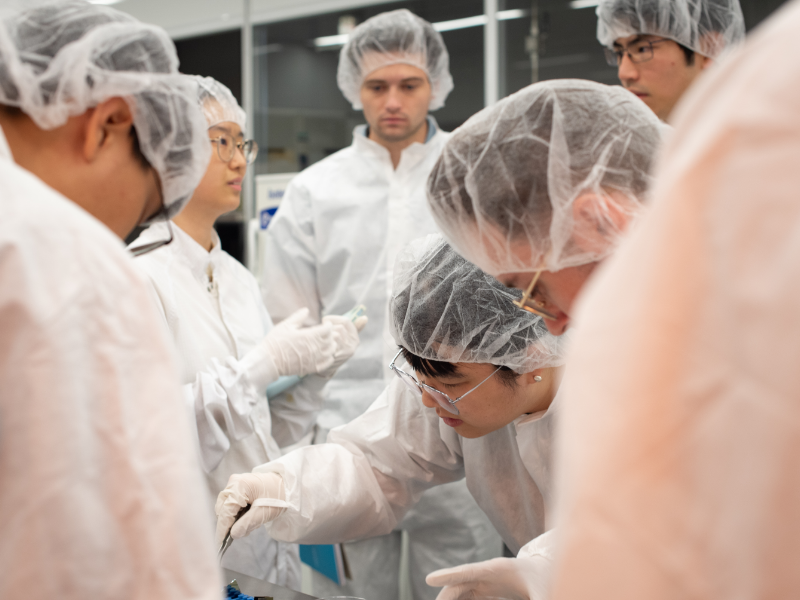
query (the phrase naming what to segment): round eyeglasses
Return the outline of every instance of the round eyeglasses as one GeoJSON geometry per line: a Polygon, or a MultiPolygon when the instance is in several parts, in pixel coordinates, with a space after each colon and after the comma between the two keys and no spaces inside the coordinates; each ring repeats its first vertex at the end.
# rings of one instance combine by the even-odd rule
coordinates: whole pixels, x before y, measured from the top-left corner
{"type": "Polygon", "coordinates": [[[237,142],[229,135],[222,134],[218,136],[210,139],[211,143],[215,144],[219,158],[225,163],[229,163],[234,157],[236,150],[239,150],[245,158],[247,164],[252,164],[256,159],[258,152],[258,145],[254,140],[250,139],[237,142]]]}
{"type": "Polygon", "coordinates": [[[455,404],[482,385],[497,373],[502,367],[498,367],[487,377],[470,390],[455,399],[451,399],[448,395],[426,384],[420,382],[412,375],[395,366],[395,362],[402,352],[401,349],[388,366],[408,387],[420,397],[424,389],[429,395],[438,405],[452,414],[459,415],[459,411],[455,404]]]}

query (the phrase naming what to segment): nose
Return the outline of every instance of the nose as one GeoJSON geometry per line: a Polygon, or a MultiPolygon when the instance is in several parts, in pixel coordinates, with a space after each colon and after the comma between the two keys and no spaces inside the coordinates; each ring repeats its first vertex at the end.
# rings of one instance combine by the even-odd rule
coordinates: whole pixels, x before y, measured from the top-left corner
{"type": "Polygon", "coordinates": [[[421,399],[424,406],[428,408],[436,408],[438,405],[433,399],[425,388],[422,389],[421,399]]]}
{"type": "Polygon", "coordinates": [[[550,333],[556,336],[562,335],[567,329],[569,325],[569,316],[564,315],[555,320],[547,319],[541,319],[547,328],[550,333]]]}
{"type": "Polygon", "coordinates": [[[638,69],[631,59],[627,52],[623,53],[622,58],[618,67],[618,77],[620,81],[624,85],[628,82],[632,82],[638,79],[638,69]]]}
{"type": "Polygon", "coordinates": [[[400,91],[398,86],[391,86],[389,89],[386,100],[385,109],[391,112],[399,112],[402,108],[402,104],[400,91]]]}
{"type": "Polygon", "coordinates": [[[234,153],[232,158],[229,164],[229,169],[236,171],[244,171],[247,166],[247,162],[245,157],[243,148],[235,147],[234,153]]]}

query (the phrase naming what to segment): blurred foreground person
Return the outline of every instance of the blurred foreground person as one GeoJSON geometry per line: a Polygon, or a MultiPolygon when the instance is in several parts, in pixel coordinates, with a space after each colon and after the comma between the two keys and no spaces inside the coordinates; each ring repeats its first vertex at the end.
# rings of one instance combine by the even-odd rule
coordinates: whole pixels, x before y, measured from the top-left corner
{"type": "Polygon", "coordinates": [[[121,241],[138,223],[177,213],[203,175],[210,152],[193,82],[178,74],[175,49],[165,32],[108,8],[67,1],[17,13],[0,22],[0,354],[0,597],[87,599],[220,598],[219,581],[202,485],[180,396],[175,360],[147,287],[121,241]]]}
{"type": "MultiPolygon", "coordinates": [[[[411,240],[438,231],[425,202],[426,179],[450,134],[441,130],[429,112],[441,108],[453,87],[447,50],[440,34],[428,22],[403,9],[373,16],[355,29],[340,54],[337,78],[340,89],[356,110],[362,109],[367,124],[354,129],[352,145],[310,166],[292,180],[267,231],[261,282],[266,306],[277,323],[304,306],[310,308],[309,324],[319,323],[325,315],[341,315],[362,303],[371,321],[361,335],[362,344],[352,358],[328,381],[311,375],[292,392],[294,401],[322,405],[314,441],[326,442],[327,432],[360,416],[395,377],[388,367],[396,351],[390,335],[387,309],[393,280],[392,270],[399,252],[411,240]]],[[[323,576],[315,574],[313,591],[317,596],[348,595],[389,600],[398,596],[402,530],[407,533],[411,584],[415,600],[433,600],[436,593],[425,584],[425,575],[431,570],[500,555],[502,542],[461,481],[430,490],[391,534],[342,546],[349,564],[362,564],[368,576],[348,582],[342,589],[323,576]],[[457,543],[443,544],[444,537],[462,540],[457,543]]]]}
{"type": "MultiPolygon", "coordinates": [[[[323,372],[330,375],[358,346],[357,328],[347,317],[327,316],[320,325],[300,327],[308,309],[302,309],[275,328],[264,306],[255,278],[243,265],[223,250],[213,224],[220,216],[239,207],[242,181],[258,150],[254,141],[243,139],[246,116],[229,89],[212,78],[194,77],[198,87],[198,101],[207,119],[207,138],[213,152],[204,176],[186,207],[172,222],[154,224],[132,244],[138,246],[174,235],[174,242],[136,260],[147,273],[179,355],[183,396],[195,428],[211,506],[231,475],[249,471],[263,463],[282,456],[276,438],[280,429],[310,429],[317,412],[306,413],[304,426],[297,424],[298,412],[293,410],[291,427],[281,419],[281,406],[267,401],[266,388],[281,376],[323,372]]],[[[246,539],[234,543],[221,560],[225,568],[295,589],[301,588],[300,563],[297,545],[274,542],[263,528],[246,539]]],[[[291,430],[279,436],[291,444],[291,430]]]]}
{"type": "Polygon", "coordinates": [[[623,86],[640,98],[663,120],[667,120],[676,104],[696,78],[726,51],[743,42],[745,34],[744,17],[738,0],[601,0],[597,8],[598,21],[597,39],[604,46],[608,63],[618,68],[618,77],[623,86]]]}
{"type": "MultiPolygon", "coordinates": [[[[331,543],[383,534],[395,528],[426,490],[464,479],[472,496],[516,555],[535,539],[544,546],[553,520],[551,500],[551,459],[564,340],[548,333],[540,317],[518,310],[511,301],[521,293],[509,290],[459,255],[437,234],[415,242],[401,254],[396,267],[390,313],[392,335],[398,345],[389,365],[394,378],[365,413],[348,424],[330,432],[329,443],[305,447],[255,469],[254,473],[235,476],[217,500],[218,537],[224,537],[242,506],[254,506],[233,526],[233,536],[242,536],[267,522],[275,538],[313,543],[331,543]]],[[[357,563],[349,566],[356,577],[367,577],[369,566],[357,563]]],[[[442,545],[462,543],[460,536],[440,538],[442,545]]],[[[456,598],[449,589],[440,598],[456,598]]]]}
{"type": "Polygon", "coordinates": [[[675,116],[676,128],[657,171],[652,210],[605,267],[580,302],[574,350],[562,390],[566,400],[560,451],[562,494],[562,556],[554,590],[556,599],[800,598],[800,515],[800,376],[796,365],[800,351],[800,172],[800,68],[795,51],[800,30],[800,3],[794,1],[764,24],[739,53],[693,88],[675,116]]]}

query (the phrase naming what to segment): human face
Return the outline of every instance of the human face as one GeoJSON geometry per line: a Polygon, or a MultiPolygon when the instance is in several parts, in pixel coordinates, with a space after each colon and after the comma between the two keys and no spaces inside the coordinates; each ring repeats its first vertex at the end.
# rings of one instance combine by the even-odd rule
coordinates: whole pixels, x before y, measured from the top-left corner
{"type": "MultiPolygon", "coordinates": [[[[677,43],[669,39],[653,44],[653,58],[644,62],[634,63],[627,54],[623,54],[622,59],[618,67],[618,77],[623,86],[645,102],[661,120],[666,120],[681,97],[695,79],[707,65],[708,59],[696,53],[692,65],[687,64],[685,53],[677,43]]],[[[652,35],[634,35],[618,39],[614,42],[614,50],[622,50],[634,46],[639,42],[664,40],[664,38],[652,35]]]]}
{"type": "Polygon", "coordinates": [[[478,438],[504,427],[522,415],[545,410],[552,401],[554,390],[551,381],[551,369],[542,369],[518,376],[515,385],[509,387],[498,375],[490,376],[498,367],[485,363],[454,363],[455,372],[447,376],[431,377],[416,373],[417,379],[422,383],[445,393],[452,398],[456,398],[475,388],[457,403],[459,413],[457,417],[440,406],[423,387],[420,398],[424,406],[435,411],[438,417],[461,436],[467,438],[478,438]],[[534,379],[538,376],[540,381],[534,379]]]}
{"type": "Polygon", "coordinates": [[[368,74],[361,88],[360,95],[365,118],[370,128],[370,136],[375,135],[379,142],[395,143],[409,140],[422,131],[425,125],[432,92],[427,76],[421,69],[407,64],[398,63],[382,67],[368,74]]]}
{"type": "Polygon", "coordinates": [[[596,267],[598,263],[589,264],[566,268],[558,271],[551,271],[506,273],[498,276],[498,280],[507,286],[527,291],[534,277],[538,276],[535,286],[531,294],[535,306],[539,306],[555,318],[544,318],[543,321],[552,335],[561,335],[568,330],[570,319],[570,314],[575,299],[596,267]]]}
{"type": "MultiPolygon", "coordinates": [[[[246,160],[242,152],[237,149],[229,162],[224,162],[220,157],[215,147],[212,152],[208,167],[187,208],[191,207],[192,211],[200,211],[211,214],[215,217],[234,210],[239,206],[243,180],[247,168],[246,160]]],[[[243,133],[238,125],[232,122],[223,122],[208,129],[209,140],[213,140],[224,134],[233,138],[236,143],[241,143],[244,138],[243,133]]],[[[211,142],[213,146],[219,142],[211,142]]]]}

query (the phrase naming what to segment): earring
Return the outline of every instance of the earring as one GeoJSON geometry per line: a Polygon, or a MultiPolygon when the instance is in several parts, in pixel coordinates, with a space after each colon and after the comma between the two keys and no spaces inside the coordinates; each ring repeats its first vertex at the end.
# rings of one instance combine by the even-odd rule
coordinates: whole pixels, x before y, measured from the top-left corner
{"type": "Polygon", "coordinates": [[[534,377],[534,381],[536,382],[540,382],[542,381],[542,377],[538,375],[534,377]]]}

